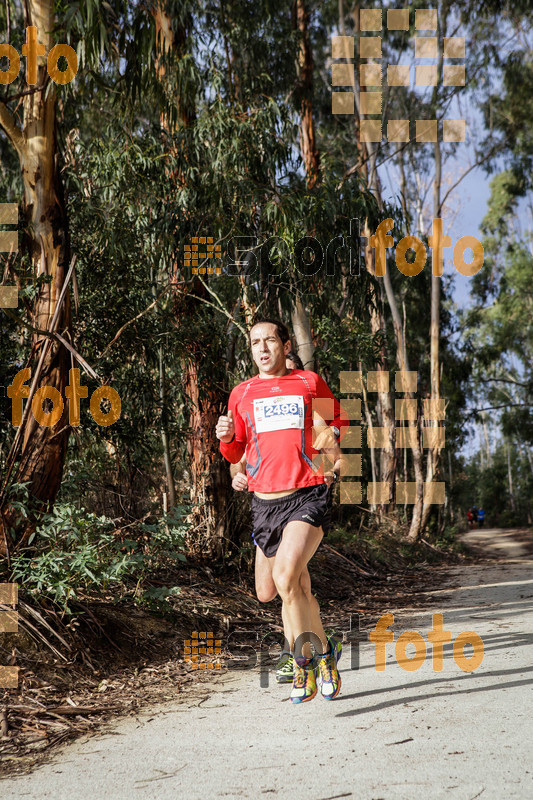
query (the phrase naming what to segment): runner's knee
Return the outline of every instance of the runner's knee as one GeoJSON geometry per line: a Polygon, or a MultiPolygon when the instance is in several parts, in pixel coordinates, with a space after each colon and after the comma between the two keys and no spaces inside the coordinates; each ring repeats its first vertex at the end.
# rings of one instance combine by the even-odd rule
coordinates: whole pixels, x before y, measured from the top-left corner
{"type": "Polygon", "coordinates": [[[307,566],[301,574],[300,579],[300,585],[304,593],[308,598],[312,597],[311,584],[311,580],[309,572],[307,566]]]}
{"type": "Polygon", "coordinates": [[[296,569],[289,567],[284,567],[283,569],[273,570],[272,576],[278,592],[283,599],[289,599],[293,595],[299,594],[302,590],[300,580],[301,576],[301,572],[296,569]]]}
{"type": "Polygon", "coordinates": [[[277,590],[275,585],[273,582],[268,584],[256,585],[256,594],[258,599],[261,603],[265,603],[269,602],[275,598],[277,594],[277,590]]]}

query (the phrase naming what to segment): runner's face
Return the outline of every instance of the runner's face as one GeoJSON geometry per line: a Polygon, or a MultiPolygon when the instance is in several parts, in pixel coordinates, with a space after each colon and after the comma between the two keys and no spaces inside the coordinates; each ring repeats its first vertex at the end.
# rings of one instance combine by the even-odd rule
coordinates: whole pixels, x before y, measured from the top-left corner
{"type": "Polygon", "coordinates": [[[286,374],[285,358],[290,349],[290,340],[283,344],[279,336],[276,325],[269,323],[262,323],[253,327],[250,335],[252,354],[254,361],[259,369],[260,376],[269,377],[280,376],[286,374]]]}

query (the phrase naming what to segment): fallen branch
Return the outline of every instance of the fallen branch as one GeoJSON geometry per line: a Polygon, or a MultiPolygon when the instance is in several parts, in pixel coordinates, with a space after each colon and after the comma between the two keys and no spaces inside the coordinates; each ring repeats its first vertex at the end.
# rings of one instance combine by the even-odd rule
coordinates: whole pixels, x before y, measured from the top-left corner
{"type": "Polygon", "coordinates": [[[32,713],[38,716],[42,715],[53,714],[67,716],[76,716],[82,714],[102,713],[123,708],[123,706],[116,704],[111,705],[99,706],[80,706],[74,707],[69,705],[52,707],[45,710],[38,709],[33,712],[32,713]]]}
{"type": "Polygon", "coordinates": [[[27,604],[23,601],[19,599],[19,607],[21,608],[31,615],[36,619],[50,632],[70,651],[71,647],[65,639],[50,626],[48,622],[44,619],[42,615],[33,608],[27,604]]]}
{"type": "Polygon", "coordinates": [[[332,546],[327,544],[323,544],[323,547],[333,553],[353,566],[360,573],[368,577],[375,577],[377,573],[373,572],[369,572],[365,570],[361,567],[355,562],[337,551],[332,546]]]}
{"type": "Polygon", "coordinates": [[[440,550],[431,544],[426,540],[423,538],[421,538],[420,541],[427,546],[427,547],[441,555],[445,554],[440,550]]]}
{"type": "Polygon", "coordinates": [[[68,659],[58,650],[48,640],[40,630],[21,614],[20,613],[18,618],[19,622],[19,625],[27,629],[28,633],[37,641],[41,641],[43,643],[59,658],[68,663],[68,659]]]}

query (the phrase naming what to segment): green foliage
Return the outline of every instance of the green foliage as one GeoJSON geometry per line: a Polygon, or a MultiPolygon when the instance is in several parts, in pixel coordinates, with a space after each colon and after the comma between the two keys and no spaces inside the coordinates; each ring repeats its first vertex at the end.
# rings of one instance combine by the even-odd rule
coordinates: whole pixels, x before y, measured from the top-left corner
{"type": "MultiPolygon", "coordinates": [[[[532,250],[533,232],[521,223],[523,209],[531,205],[533,142],[531,134],[533,119],[533,68],[529,39],[520,35],[512,38],[501,62],[501,84],[487,95],[484,112],[491,139],[498,141],[505,149],[504,169],[492,179],[490,200],[483,224],[486,267],[473,279],[473,306],[465,318],[469,347],[474,356],[474,387],[476,398],[476,419],[483,420],[485,435],[490,438],[491,464],[483,448],[478,449],[465,470],[476,487],[477,499],[485,505],[489,524],[530,524],[533,519],[530,502],[533,476],[531,448],[533,444],[533,338],[531,320],[533,305],[533,263],[532,250]]],[[[505,3],[504,16],[510,15],[513,28],[529,30],[531,26],[531,5],[505,3]]],[[[493,2],[480,4],[489,12],[493,10],[493,2]]]]}
{"type": "Polygon", "coordinates": [[[533,519],[533,509],[531,501],[533,489],[533,472],[532,465],[523,447],[518,448],[513,442],[503,441],[496,444],[492,453],[490,466],[482,463],[483,455],[482,451],[476,451],[465,466],[463,478],[455,495],[462,512],[465,521],[467,509],[474,504],[486,510],[485,528],[530,525],[533,519]]]}
{"type": "MultiPolygon", "coordinates": [[[[381,212],[362,175],[354,117],[331,115],[331,33],[339,33],[339,9],[344,7],[346,34],[353,35],[354,10],[333,0],[309,3],[309,38],[315,61],[311,102],[320,161],[320,182],[308,190],[299,146],[299,111],[306,89],[298,80],[299,34],[294,30],[290,5],[280,0],[209,2],[169,0],[159,5],[121,0],[74,2],[55,2],[56,41],[67,41],[77,50],[81,64],[75,82],[57,89],[58,145],[79,303],[72,303],[74,346],[122,399],[121,419],[108,430],[96,425],[83,402],[81,426],[70,439],[57,517],[45,516],[31,545],[36,555],[20,554],[18,566],[28,580],[33,571],[41,588],[63,604],[92,587],[128,586],[173,552],[164,524],[136,529],[149,544],[116,542],[110,520],[130,524],[161,507],[164,481],[161,427],[165,421],[171,445],[170,456],[180,503],[189,498],[189,417],[195,403],[184,384],[185,367],[194,361],[201,403],[213,393],[218,397],[252,372],[248,343],[238,327],[244,325],[244,302],[262,315],[290,317],[296,297],[308,309],[319,371],[338,394],[340,369],[374,369],[379,358],[394,376],[396,343],[385,300],[369,274],[350,275],[346,252],[338,253],[332,274],[299,271],[287,253],[303,235],[313,235],[323,247],[348,231],[351,219],[368,220],[373,230],[382,217],[393,217],[395,241],[416,229],[421,197],[433,176],[433,146],[381,144],[376,155],[380,173],[392,166],[404,173],[403,186],[392,177],[393,199],[381,212]],[[183,265],[183,245],[202,235],[211,235],[225,248],[233,236],[255,237],[257,245],[246,272],[194,281],[183,265]],[[165,54],[157,47],[154,11],[165,9],[172,25],[172,46],[165,54]],[[385,329],[371,335],[369,320],[373,302],[384,306],[385,329]],[[277,255],[261,246],[273,236],[285,240],[277,255]],[[159,356],[163,352],[165,400],[161,401],[159,356]],[[262,265],[254,269],[254,253],[262,265]]],[[[533,427],[530,410],[532,348],[530,319],[533,278],[529,249],[510,224],[520,196],[529,186],[531,151],[531,60],[516,52],[505,62],[496,55],[500,42],[489,35],[501,25],[493,2],[449,2],[452,20],[466,25],[469,81],[487,107],[488,139],[508,140],[509,167],[495,182],[487,221],[487,268],[473,281],[476,291],[467,344],[461,343],[448,280],[442,280],[441,334],[442,392],[447,399],[446,446],[456,450],[466,437],[465,403],[475,350],[476,393],[484,376],[495,380],[487,399],[497,405],[510,400],[496,381],[511,378],[516,403],[501,415],[505,434],[527,440],[533,427]],[[496,70],[503,80],[489,84],[496,70]]],[[[411,280],[399,274],[391,254],[388,268],[406,328],[410,365],[420,373],[419,396],[428,392],[430,268],[411,280]]],[[[0,383],[6,385],[30,352],[30,333],[21,326],[41,285],[24,266],[21,258],[24,306],[15,320],[2,314],[0,383]]],[[[426,118],[453,108],[458,89],[441,85],[436,93],[382,88],[388,118],[426,118]]],[[[17,154],[1,135],[1,197],[9,202],[21,197],[21,178],[17,154]]],[[[383,31],[384,59],[391,64],[402,60],[411,33],[383,31]]],[[[13,4],[12,42],[20,52],[23,28],[22,4],[13,4]]],[[[5,91],[6,104],[14,111],[25,77],[5,91]]],[[[2,420],[0,462],[4,461],[13,428],[2,420]]],[[[171,595],[172,588],[150,587],[144,597],[148,603],[171,595]]],[[[505,26],[515,24],[509,13],[526,13],[521,2],[514,11],[505,3],[505,26]]],[[[28,501],[22,495],[15,499],[23,515],[28,501]]],[[[415,8],[427,8],[424,0],[411,4],[411,25],[415,8]]],[[[90,395],[96,385],[81,372],[90,395]]],[[[444,156],[456,146],[442,143],[444,156]]],[[[5,23],[5,5],[1,5],[0,23],[5,23]]]]}
{"type": "Polygon", "coordinates": [[[383,342],[383,332],[372,334],[366,321],[346,317],[333,326],[329,315],[317,320],[314,327],[316,333],[324,343],[324,348],[319,349],[316,355],[319,373],[327,377],[331,389],[338,396],[340,392],[339,372],[343,370],[358,370],[362,363],[364,371],[375,368],[375,364],[379,359],[379,352],[383,342]]]}
{"type": "Polygon", "coordinates": [[[52,512],[43,516],[29,542],[27,551],[22,550],[13,557],[11,578],[39,598],[46,598],[61,607],[64,613],[72,613],[69,603],[95,592],[108,593],[112,591],[115,598],[130,593],[140,604],[160,601],[179,593],[178,587],[144,587],[151,575],[161,571],[174,571],[186,558],[182,551],[186,526],[183,520],[183,509],[174,509],[173,513],[152,524],[143,523],[137,527],[138,538],[125,538],[118,536],[110,519],[80,510],[69,504],[57,503],[52,512]]]}

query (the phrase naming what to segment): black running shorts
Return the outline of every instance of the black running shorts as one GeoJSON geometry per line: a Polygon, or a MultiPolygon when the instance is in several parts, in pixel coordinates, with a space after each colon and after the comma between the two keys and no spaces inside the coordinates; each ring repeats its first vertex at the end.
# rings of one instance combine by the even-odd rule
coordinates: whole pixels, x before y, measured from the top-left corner
{"type": "Polygon", "coordinates": [[[284,528],[291,521],[304,521],[315,527],[322,527],[325,534],[331,525],[331,508],[329,487],[325,484],[300,489],[287,496],[275,499],[262,499],[253,495],[251,503],[253,530],[252,536],[255,544],[260,547],[267,558],[275,555],[280,544],[284,528]]]}

